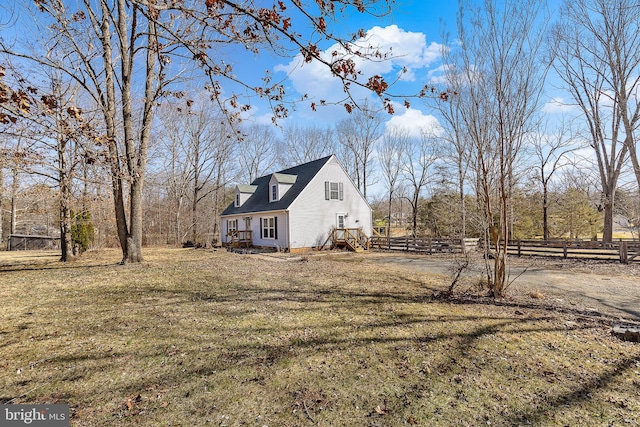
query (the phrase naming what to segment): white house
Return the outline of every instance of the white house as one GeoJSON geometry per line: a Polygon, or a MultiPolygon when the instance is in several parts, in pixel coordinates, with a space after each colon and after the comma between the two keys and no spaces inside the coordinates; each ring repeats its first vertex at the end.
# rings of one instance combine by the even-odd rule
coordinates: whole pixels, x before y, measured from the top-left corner
{"type": "Polygon", "coordinates": [[[258,178],[249,185],[236,185],[234,202],[221,213],[222,244],[242,243],[258,247],[268,247],[295,252],[324,245],[329,239],[333,230],[347,229],[347,233],[370,236],[372,229],[372,211],[371,207],[336,158],[333,155],[258,178]]]}

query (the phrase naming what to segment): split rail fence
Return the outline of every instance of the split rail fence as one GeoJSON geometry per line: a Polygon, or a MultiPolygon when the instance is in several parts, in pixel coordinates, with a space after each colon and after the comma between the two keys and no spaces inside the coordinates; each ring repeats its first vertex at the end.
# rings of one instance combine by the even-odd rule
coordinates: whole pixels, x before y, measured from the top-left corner
{"type": "MultiPolygon", "coordinates": [[[[517,256],[535,256],[548,257],[618,261],[622,263],[640,262],[640,241],[621,241],[611,242],[585,241],[547,240],[519,240],[509,241],[507,254],[517,256]]],[[[374,233],[370,240],[372,248],[428,254],[445,253],[463,253],[475,250],[480,246],[479,239],[456,239],[414,238],[410,236],[396,237],[388,237],[374,233]]]]}
{"type": "Polygon", "coordinates": [[[373,248],[429,254],[442,253],[463,253],[471,250],[475,250],[478,245],[478,239],[454,239],[444,238],[440,239],[432,238],[415,238],[410,236],[398,237],[389,237],[374,234],[370,239],[370,246],[373,248]]]}
{"type": "Polygon", "coordinates": [[[535,240],[516,240],[509,242],[507,249],[508,255],[525,256],[544,256],[548,257],[588,259],[616,261],[626,264],[632,262],[640,262],[640,241],[622,241],[610,242],[553,240],[549,241],[535,240]]]}

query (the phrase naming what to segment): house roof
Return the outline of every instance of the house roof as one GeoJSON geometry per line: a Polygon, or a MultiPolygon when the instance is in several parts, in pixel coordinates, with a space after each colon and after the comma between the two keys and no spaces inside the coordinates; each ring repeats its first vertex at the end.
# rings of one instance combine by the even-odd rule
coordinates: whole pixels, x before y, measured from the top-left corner
{"type": "Polygon", "coordinates": [[[269,201],[269,183],[273,174],[269,174],[258,178],[250,184],[257,187],[251,196],[239,207],[235,207],[233,202],[222,212],[221,216],[281,210],[286,210],[326,163],[330,160],[332,156],[328,156],[323,158],[280,171],[275,173],[279,182],[283,182],[294,181],[290,189],[284,194],[280,200],[272,202],[269,201]],[[281,181],[282,175],[296,175],[295,179],[285,178],[286,181],[281,181]]]}

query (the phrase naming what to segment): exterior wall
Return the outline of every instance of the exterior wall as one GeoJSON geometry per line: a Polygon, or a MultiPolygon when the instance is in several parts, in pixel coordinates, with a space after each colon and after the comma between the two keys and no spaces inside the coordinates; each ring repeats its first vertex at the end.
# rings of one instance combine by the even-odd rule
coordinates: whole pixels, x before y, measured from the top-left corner
{"type": "Polygon", "coordinates": [[[292,250],[296,248],[307,248],[322,245],[330,235],[331,229],[337,226],[337,214],[346,214],[344,228],[361,228],[364,233],[370,236],[372,231],[372,212],[371,208],[344,170],[334,157],[325,165],[311,181],[305,189],[290,206],[291,232],[290,246],[292,250]],[[343,182],[343,200],[325,200],[325,181],[343,182]]]}
{"type": "Polygon", "coordinates": [[[226,216],[222,218],[222,244],[228,244],[230,240],[227,235],[228,231],[228,220],[238,219],[238,230],[246,230],[246,217],[250,218],[249,228],[252,232],[253,246],[264,247],[272,247],[278,249],[286,249],[288,240],[288,228],[287,224],[288,216],[286,212],[280,211],[274,212],[263,212],[250,214],[246,214],[234,216],[226,216]],[[262,238],[261,218],[275,217],[277,224],[277,238],[262,238]]]}

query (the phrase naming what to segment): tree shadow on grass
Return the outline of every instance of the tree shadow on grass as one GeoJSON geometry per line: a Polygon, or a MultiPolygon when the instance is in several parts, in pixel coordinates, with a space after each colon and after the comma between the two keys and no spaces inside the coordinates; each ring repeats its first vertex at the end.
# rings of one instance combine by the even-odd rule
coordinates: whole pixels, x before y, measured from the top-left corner
{"type": "Polygon", "coordinates": [[[507,419],[512,425],[520,425],[524,423],[527,425],[542,425],[546,418],[552,416],[555,412],[566,409],[584,402],[592,401],[594,393],[611,387],[618,380],[629,373],[640,364],[640,354],[630,357],[625,357],[616,362],[611,369],[607,370],[601,374],[589,379],[579,386],[568,392],[563,394],[547,395],[545,400],[547,404],[543,406],[533,407],[527,411],[523,411],[507,419]]]}
{"type": "MultiPolygon", "coordinates": [[[[509,301],[474,300],[441,301],[419,291],[399,291],[368,290],[362,286],[349,289],[340,285],[318,288],[305,280],[293,280],[285,283],[228,285],[218,292],[205,286],[170,286],[149,284],[133,293],[130,289],[111,289],[109,295],[119,301],[151,295],[160,301],[158,311],[148,311],[149,327],[157,331],[152,345],[135,347],[145,337],[135,336],[132,348],[116,344],[113,352],[89,349],[73,351],[50,361],[55,366],[77,366],[69,371],[52,372],[49,381],[66,383],[72,391],[74,381],[90,383],[82,389],[93,388],[96,393],[105,393],[102,385],[90,385],[92,374],[108,371],[118,374],[117,362],[132,361],[139,367],[156,367],[112,386],[109,396],[121,396],[121,401],[158,383],[168,388],[186,387],[195,389],[206,379],[216,380],[222,375],[234,378],[238,388],[247,387],[246,383],[257,382],[268,387],[277,374],[292,364],[304,364],[316,359],[343,360],[345,364],[356,364],[359,358],[370,364],[378,363],[370,350],[392,358],[390,364],[399,363],[401,357],[411,352],[421,353],[436,360],[431,369],[440,376],[454,377],[465,361],[475,360],[478,341],[498,334],[522,338],[540,332],[566,332],[566,326],[558,322],[554,306],[544,310],[548,315],[529,318],[503,311],[461,314],[446,313],[441,306],[445,304],[471,305],[476,304],[521,310],[542,308],[509,301]],[[169,326],[160,320],[166,306],[176,310],[183,322],[190,317],[216,318],[222,322],[211,329],[184,328],[184,322],[169,326]],[[176,344],[178,354],[170,354],[172,344],[176,344]],[[257,315],[259,321],[252,323],[251,315],[257,315]],[[352,350],[357,356],[347,356],[352,350]]],[[[531,404],[517,415],[495,415],[502,424],[517,424],[526,420],[543,422],[549,414],[567,405],[578,404],[585,399],[583,393],[608,387],[637,361],[637,357],[627,357],[603,375],[576,385],[575,391],[552,399],[543,408],[531,404]]],[[[386,415],[385,422],[390,425],[398,421],[403,407],[415,408],[407,400],[420,401],[419,392],[434,379],[428,374],[416,371],[411,378],[397,380],[398,395],[384,395],[389,407],[396,407],[396,415],[386,415]]],[[[129,330],[96,329],[85,332],[101,342],[118,342],[114,338],[126,337],[129,330]]],[[[130,322],[128,310],[137,310],[137,305],[131,305],[122,313],[115,306],[112,312],[101,313],[105,318],[116,315],[130,322]]],[[[299,377],[290,385],[289,396],[308,378],[299,377]]],[[[80,405],[88,398],[75,393],[71,398],[80,405]]],[[[293,403],[273,402],[287,412],[293,403]]],[[[599,326],[592,323],[574,328],[588,330],[599,326]]],[[[36,400],[42,398],[36,391],[25,398],[36,400]]],[[[584,316],[588,314],[575,309],[568,314],[584,316]]],[[[344,367],[335,361],[337,372],[344,372],[344,367]]],[[[97,290],[91,290],[96,298],[105,297],[97,290]]],[[[140,308],[149,308],[141,301],[140,308]]],[[[359,425],[368,423],[362,418],[359,425]]],[[[139,319],[134,312],[131,319],[139,319]]]]}
{"type": "Polygon", "coordinates": [[[0,265],[0,272],[38,271],[53,270],[83,269],[90,269],[100,267],[115,267],[121,265],[119,262],[112,262],[92,264],[77,263],[73,261],[65,263],[60,261],[54,261],[54,262],[35,264],[34,263],[21,265],[22,264],[14,265],[0,265]]]}

